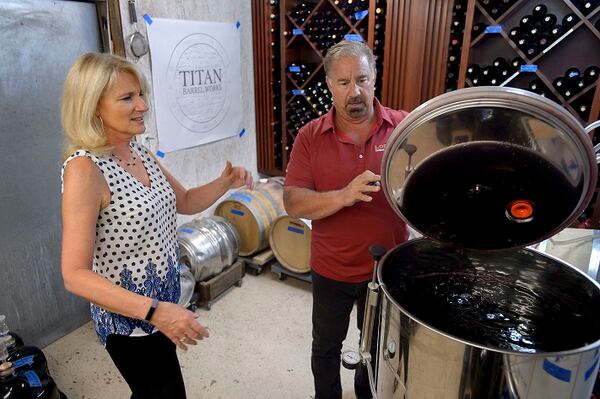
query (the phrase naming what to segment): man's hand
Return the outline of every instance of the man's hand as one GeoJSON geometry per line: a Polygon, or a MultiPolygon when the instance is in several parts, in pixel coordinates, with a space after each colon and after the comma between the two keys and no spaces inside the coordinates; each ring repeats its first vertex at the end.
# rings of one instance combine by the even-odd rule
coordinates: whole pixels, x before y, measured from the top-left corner
{"type": "Polygon", "coordinates": [[[360,201],[368,202],[372,201],[372,197],[367,194],[380,191],[380,183],[381,177],[368,170],[367,170],[354,178],[345,188],[341,190],[343,203],[345,207],[351,206],[360,201]]]}

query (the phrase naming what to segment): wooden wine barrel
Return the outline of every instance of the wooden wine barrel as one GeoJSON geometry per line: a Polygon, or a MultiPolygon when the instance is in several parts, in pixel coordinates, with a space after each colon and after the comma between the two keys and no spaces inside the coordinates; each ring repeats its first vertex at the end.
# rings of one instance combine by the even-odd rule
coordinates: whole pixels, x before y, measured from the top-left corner
{"type": "Polygon", "coordinates": [[[270,246],[273,253],[281,265],[293,272],[300,273],[306,273],[310,271],[310,255],[311,233],[311,226],[309,220],[294,218],[287,215],[282,215],[274,222],[269,235],[270,246]]]}
{"type": "Polygon", "coordinates": [[[284,214],[283,195],[283,178],[262,179],[255,183],[254,189],[250,190],[245,188],[236,191],[216,206],[215,214],[226,219],[234,225],[240,235],[240,246],[239,255],[244,256],[250,255],[268,247],[269,243],[269,230],[273,222],[280,216],[284,214]]]}

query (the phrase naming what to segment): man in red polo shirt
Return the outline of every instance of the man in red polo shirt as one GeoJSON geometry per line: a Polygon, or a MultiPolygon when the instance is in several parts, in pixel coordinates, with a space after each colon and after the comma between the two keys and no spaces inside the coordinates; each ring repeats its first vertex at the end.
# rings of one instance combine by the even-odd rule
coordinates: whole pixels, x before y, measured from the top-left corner
{"type": "MultiPolygon", "coordinates": [[[[311,362],[316,394],[314,399],[341,399],[340,362],[342,343],[346,336],[353,304],[357,303],[358,329],[362,327],[367,289],[367,283],[372,279],[373,263],[367,247],[376,243],[390,249],[408,238],[406,225],[392,210],[379,186],[381,165],[386,143],[394,128],[406,115],[406,111],[396,111],[382,106],[374,96],[375,64],[372,52],[363,42],[343,41],[329,48],[324,61],[327,86],[332,94],[333,106],[328,113],[301,128],[295,140],[288,165],[284,191],[285,208],[290,216],[312,219],[311,263],[312,273],[313,307],[312,313],[313,335],[311,362]]],[[[359,399],[371,398],[367,374],[363,366],[358,367],[355,377],[355,391],[359,399]]],[[[372,345],[373,357],[376,348],[372,345]]]]}

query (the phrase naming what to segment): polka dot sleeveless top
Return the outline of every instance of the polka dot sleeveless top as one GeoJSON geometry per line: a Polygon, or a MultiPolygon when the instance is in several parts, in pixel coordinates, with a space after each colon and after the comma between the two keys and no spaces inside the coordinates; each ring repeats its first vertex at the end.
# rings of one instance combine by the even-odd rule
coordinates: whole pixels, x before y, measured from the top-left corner
{"type": "MultiPolygon", "coordinates": [[[[150,186],[145,186],[121,167],[114,158],[106,156],[100,157],[84,150],[77,151],[64,162],[62,172],[69,161],[77,156],[86,156],[96,164],[102,173],[110,189],[111,199],[110,204],[100,212],[96,226],[96,237],[93,258],[93,270],[115,284],[135,293],[163,301],[177,303],[180,295],[180,276],[178,270],[178,246],[176,240],[176,202],[175,193],[156,162],[144,148],[133,141],[130,145],[144,165],[149,176],[150,186]]],[[[91,303],[91,313],[100,342],[105,345],[107,336],[113,334],[132,336],[148,335],[155,330],[151,323],[112,313],[91,303]]]]}

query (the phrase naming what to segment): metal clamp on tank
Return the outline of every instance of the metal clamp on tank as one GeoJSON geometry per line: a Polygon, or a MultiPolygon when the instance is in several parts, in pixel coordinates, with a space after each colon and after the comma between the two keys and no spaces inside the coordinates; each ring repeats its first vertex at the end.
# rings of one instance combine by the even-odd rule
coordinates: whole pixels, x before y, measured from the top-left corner
{"type": "Polygon", "coordinates": [[[371,361],[373,360],[370,352],[373,332],[373,318],[376,313],[378,305],[378,297],[379,285],[377,282],[376,273],[380,259],[382,258],[386,251],[384,247],[377,245],[371,245],[369,248],[374,261],[374,266],[372,280],[368,285],[368,289],[360,342],[359,351],[347,351],[342,353],[342,363],[345,368],[350,369],[355,369],[361,362],[367,369],[370,387],[373,399],[377,399],[375,380],[371,361]]]}

